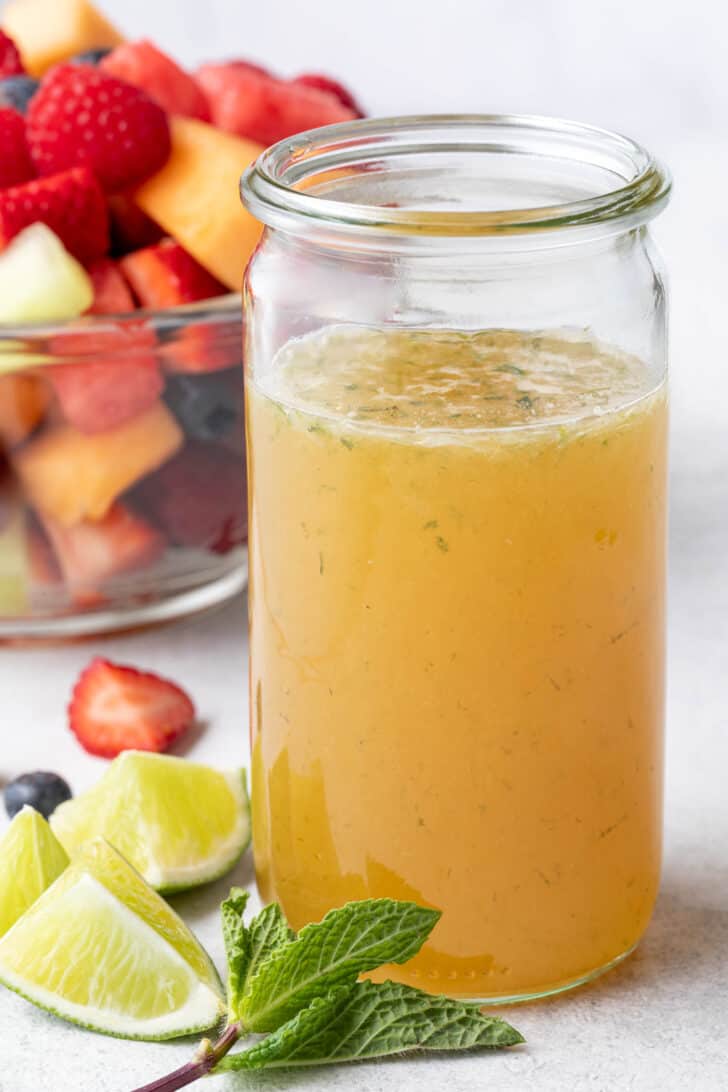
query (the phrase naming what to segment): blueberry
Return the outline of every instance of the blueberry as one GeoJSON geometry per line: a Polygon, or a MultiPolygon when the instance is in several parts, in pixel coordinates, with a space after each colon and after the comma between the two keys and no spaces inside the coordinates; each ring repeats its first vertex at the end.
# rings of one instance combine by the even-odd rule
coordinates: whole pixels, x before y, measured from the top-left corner
{"type": "Polygon", "coordinates": [[[168,377],[164,398],[189,437],[206,441],[227,439],[238,425],[242,433],[242,372],[237,369],[232,376],[229,371],[190,376],[186,375],[173,375],[168,377]]]}
{"type": "Polygon", "coordinates": [[[0,106],[13,108],[22,114],[26,113],[29,103],[39,86],[39,81],[27,76],[19,75],[0,80],[0,106]]]}
{"type": "Polygon", "coordinates": [[[71,58],[70,63],[77,64],[84,64],[94,66],[98,65],[102,60],[113,51],[109,48],[93,48],[77,54],[71,58]]]}
{"type": "Polygon", "coordinates": [[[55,773],[40,771],[36,771],[19,776],[4,787],[4,802],[8,816],[12,819],[24,806],[29,805],[48,819],[58,805],[72,797],[72,792],[65,780],[55,773]]]}

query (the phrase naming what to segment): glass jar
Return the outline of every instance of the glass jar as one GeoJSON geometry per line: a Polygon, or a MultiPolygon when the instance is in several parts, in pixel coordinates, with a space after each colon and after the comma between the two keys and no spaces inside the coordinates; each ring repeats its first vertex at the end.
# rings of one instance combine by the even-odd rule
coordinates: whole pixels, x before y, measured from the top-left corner
{"type": "Polygon", "coordinates": [[[245,283],[246,389],[250,478],[252,787],[255,862],[262,897],[280,900],[295,929],[347,900],[374,897],[411,899],[443,911],[430,942],[411,963],[381,973],[433,991],[500,1002],[550,994],[589,980],[631,952],[648,924],[658,887],[661,849],[666,469],[666,305],[663,269],[645,225],[668,201],[669,181],[663,168],[632,140],[583,125],[533,117],[473,116],[364,121],[305,134],[270,148],[243,178],[243,199],[267,227],[245,283]]]}
{"type": "Polygon", "coordinates": [[[201,611],[227,600],[245,585],[247,574],[241,300],[232,296],[177,308],[115,316],[94,316],[55,325],[0,329],[0,641],[67,638],[142,627],[201,611]]]}

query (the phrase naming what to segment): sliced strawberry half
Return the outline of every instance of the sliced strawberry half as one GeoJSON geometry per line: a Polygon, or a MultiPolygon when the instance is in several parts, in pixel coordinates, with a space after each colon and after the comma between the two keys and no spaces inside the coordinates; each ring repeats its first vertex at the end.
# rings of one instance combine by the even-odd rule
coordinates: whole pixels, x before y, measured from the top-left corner
{"type": "Polygon", "coordinates": [[[113,758],[125,750],[163,751],[194,723],[195,715],[194,705],[187,693],[171,681],[154,674],[96,657],[82,673],[74,688],[68,712],[70,728],[86,751],[102,757],[113,758]]]}

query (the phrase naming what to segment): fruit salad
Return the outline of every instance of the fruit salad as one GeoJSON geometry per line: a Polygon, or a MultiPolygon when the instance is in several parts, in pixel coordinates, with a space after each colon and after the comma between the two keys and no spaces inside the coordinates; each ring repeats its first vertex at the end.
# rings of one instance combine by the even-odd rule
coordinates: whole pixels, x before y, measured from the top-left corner
{"type": "Polygon", "coordinates": [[[10,0],[3,7],[0,39],[0,638],[113,629],[188,612],[221,600],[242,584],[246,523],[240,306],[236,296],[261,228],[238,202],[238,177],[266,145],[308,128],[354,119],[363,113],[349,90],[328,76],[310,72],[286,80],[245,58],[205,64],[192,74],[150,40],[128,41],[88,0],[10,0]]]}

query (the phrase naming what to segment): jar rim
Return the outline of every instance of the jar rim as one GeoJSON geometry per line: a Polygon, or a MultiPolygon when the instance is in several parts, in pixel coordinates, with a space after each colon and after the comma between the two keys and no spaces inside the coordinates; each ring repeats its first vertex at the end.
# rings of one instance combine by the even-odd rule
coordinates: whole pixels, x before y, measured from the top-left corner
{"type": "Polygon", "coordinates": [[[281,141],[264,151],[241,177],[241,196],[248,209],[264,224],[296,233],[321,228],[358,235],[462,238],[523,235],[557,231],[612,233],[649,221],[667,204],[672,183],[667,169],[639,143],[618,133],[579,122],[537,115],[498,114],[407,116],[358,120],[311,130],[281,141]],[[383,169],[380,165],[392,160],[402,165],[404,156],[437,154],[476,156],[484,153],[531,157],[535,164],[558,161],[568,168],[591,167],[618,182],[584,198],[509,208],[418,208],[333,199],[315,191],[316,180],[383,169]]]}

